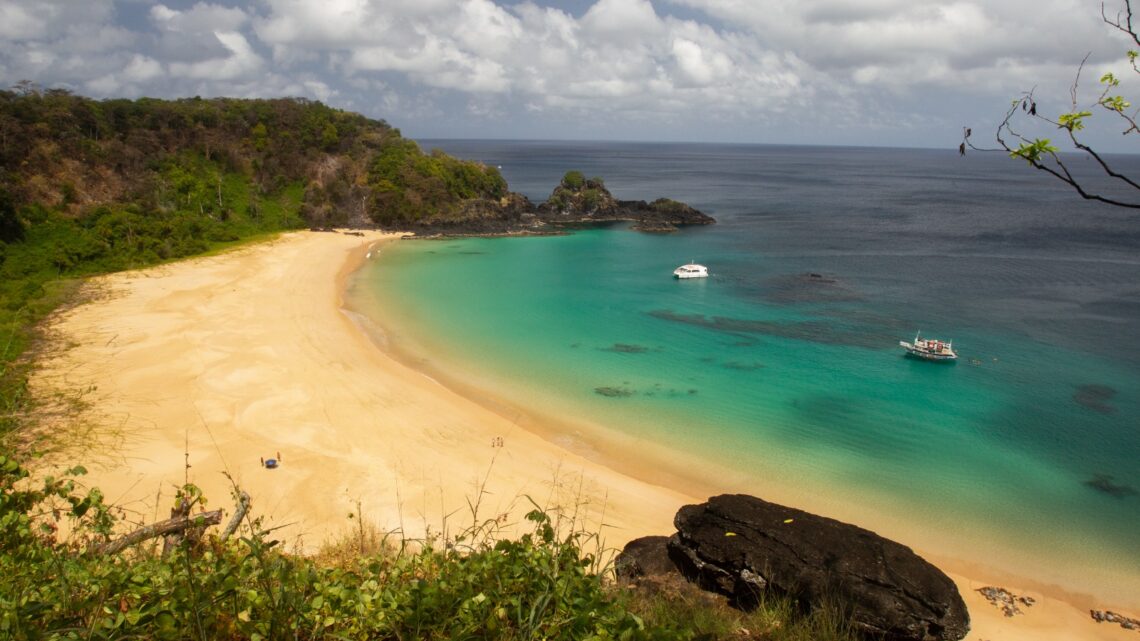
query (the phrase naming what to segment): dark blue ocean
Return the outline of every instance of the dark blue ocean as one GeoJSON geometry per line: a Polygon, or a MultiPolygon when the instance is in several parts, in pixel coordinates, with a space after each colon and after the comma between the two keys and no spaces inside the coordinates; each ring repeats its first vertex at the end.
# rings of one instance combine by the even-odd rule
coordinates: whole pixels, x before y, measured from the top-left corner
{"type": "MultiPolygon", "coordinates": [[[[1140,600],[1140,212],[1086,202],[1060,183],[1001,154],[958,156],[957,151],[725,145],[424,140],[420,145],[499,167],[513,189],[541,203],[568,169],[600,177],[618,199],[675,198],[712,215],[719,223],[666,235],[641,234],[619,226],[555,237],[398,242],[357,279],[387,303],[379,322],[400,347],[471,385],[491,388],[519,407],[567,414],[691,454],[701,461],[697,475],[711,486],[788,501],[892,535],[941,559],[977,564],[1132,607],[1140,600]],[[952,341],[962,358],[952,366],[907,360],[898,345],[918,333],[952,341]],[[674,281],[673,268],[692,259],[710,267],[708,281],[674,281]]],[[[1140,177],[1140,157],[1115,157],[1121,167],[1140,177]]],[[[1076,171],[1090,172],[1089,161],[1073,157],[1076,171]]]]}

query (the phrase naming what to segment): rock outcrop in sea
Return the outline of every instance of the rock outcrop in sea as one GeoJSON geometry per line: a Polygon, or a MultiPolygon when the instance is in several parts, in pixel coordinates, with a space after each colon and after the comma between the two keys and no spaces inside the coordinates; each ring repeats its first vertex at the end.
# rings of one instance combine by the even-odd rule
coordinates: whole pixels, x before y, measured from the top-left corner
{"type": "Polygon", "coordinates": [[[958,641],[969,632],[969,614],[956,586],[946,575],[905,546],[859,527],[744,495],[720,495],[702,504],[682,507],[673,520],[678,531],[670,537],[649,537],[631,542],[616,560],[619,577],[628,580],[674,573],[705,588],[728,596],[734,605],[747,609],[755,606],[765,590],[792,597],[806,609],[820,603],[838,603],[852,624],[871,638],[922,641],[958,641]]]}
{"type": "Polygon", "coordinates": [[[448,235],[550,234],[570,228],[601,225],[620,222],[631,222],[634,230],[649,232],[675,232],[680,226],[713,224],[716,220],[684,203],[665,198],[652,201],[616,199],[599,178],[586,179],[580,172],[572,171],[566,174],[545,202],[535,205],[522,194],[512,193],[498,200],[472,199],[464,202],[458,211],[445,216],[431,217],[419,221],[411,228],[421,235],[443,234],[448,235]]]}

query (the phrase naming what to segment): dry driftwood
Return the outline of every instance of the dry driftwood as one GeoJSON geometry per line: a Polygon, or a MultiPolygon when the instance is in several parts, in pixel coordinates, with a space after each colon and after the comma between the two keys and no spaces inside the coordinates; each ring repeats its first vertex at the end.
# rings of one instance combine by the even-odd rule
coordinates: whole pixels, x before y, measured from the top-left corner
{"type": "Polygon", "coordinates": [[[145,526],[134,531],[120,538],[97,547],[96,552],[103,554],[114,554],[140,542],[157,537],[183,533],[188,530],[200,529],[221,523],[223,511],[219,509],[194,515],[179,514],[170,519],[145,526]]]}
{"type": "Polygon", "coordinates": [[[230,520],[220,536],[220,540],[224,542],[236,531],[241,521],[248,511],[251,503],[251,499],[248,493],[241,491],[238,498],[238,504],[230,520]]]}

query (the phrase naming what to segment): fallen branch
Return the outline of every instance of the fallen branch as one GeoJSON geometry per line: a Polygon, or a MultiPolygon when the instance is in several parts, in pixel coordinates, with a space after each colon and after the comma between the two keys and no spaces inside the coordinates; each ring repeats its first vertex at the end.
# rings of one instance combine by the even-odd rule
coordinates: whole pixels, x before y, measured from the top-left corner
{"type": "Polygon", "coordinates": [[[220,536],[220,540],[224,542],[236,531],[241,521],[249,510],[251,501],[249,494],[241,490],[239,497],[238,504],[233,515],[220,536]]]}
{"type": "Polygon", "coordinates": [[[97,547],[95,551],[100,554],[115,554],[137,543],[153,538],[219,524],[222,518],[223,511],[219,509],[190,516],[180,516],[145,526],[120,538],[97,547]]]}

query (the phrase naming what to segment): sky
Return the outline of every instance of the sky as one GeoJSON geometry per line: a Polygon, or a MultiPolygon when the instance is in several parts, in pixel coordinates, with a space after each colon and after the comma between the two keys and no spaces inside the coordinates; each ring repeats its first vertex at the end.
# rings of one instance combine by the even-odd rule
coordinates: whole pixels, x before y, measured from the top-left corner
{"type": "MultiPolygon", "coordinates": [[[[1080,70],[1076,104],[1083,109],[1097,101],[1102,73],[1112,71],[1124,81],[1118,91],[1127,98],[1140,80],[1125,58],[1132,40],[1103,22],[1099,0],[497,0],[0,0],[0,88],[26,80],[96,98],[260,97],[301,96],[389,122],[411,138],[461,138],[716,142],[957,148],[964,126],[972,127],[976,144],[986,146],[1013,100],[1033,89],[1041,114],[1072,112],[1071,89],[1080,70]]],[[[1123,137],[1124,122],[1099,113],[1085,136],[1104,151],[1137,152],[1140,133],[1123,137]]],[[[1106,12],[1113,18],[1124,3],[1106,0],[1106,12]]],[[[1058,138],[1056,128],[1047,127],[1032,135],[1058,138]]]]}

